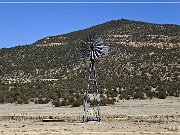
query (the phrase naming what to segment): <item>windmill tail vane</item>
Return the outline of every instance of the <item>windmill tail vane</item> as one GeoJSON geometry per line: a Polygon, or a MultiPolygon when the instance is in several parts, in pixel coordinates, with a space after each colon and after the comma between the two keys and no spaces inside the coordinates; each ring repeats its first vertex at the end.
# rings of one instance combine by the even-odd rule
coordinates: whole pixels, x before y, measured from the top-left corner
{"type": "Polygon", "coordinates": [[[108,55],[108,46],[105,45],[100,37],[96,35],[87,35],[81,42],[81,52],[84,58],[85,57],[90,62],[89,65],[89,72],[88,83],[87,88],[84,93],[84,112],[83,121],[85,122],[92,121],[96,121],[100,122],[100,106],[99,108],[100,103],[100,99],[98,85],[96,77],[95,60],[101,56],[106,55],[108,55]]]}

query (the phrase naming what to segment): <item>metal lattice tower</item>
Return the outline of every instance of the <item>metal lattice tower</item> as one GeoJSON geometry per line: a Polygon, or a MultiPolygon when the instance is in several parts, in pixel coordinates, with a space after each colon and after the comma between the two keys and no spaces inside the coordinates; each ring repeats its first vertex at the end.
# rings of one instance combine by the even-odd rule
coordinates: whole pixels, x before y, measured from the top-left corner
{"type": "Polygon", "coordinates": [[[83,54],[87,59],[89,64],[89,68],[88,83],[87,88],[84,93],[84,110],[83,121],[85,122],[92,121],[96,121],[100,122],[101,118],[100,117],[100,106],[99,108],[100,102],[100,96],[97,81],[96,77],[95,60],[96,59],[102,55],[107,55],[108,51],[108,46],[105,46],[102,40],[99,36],[95,35],[88,35],[81,43],[81,50],[83,54]]]}

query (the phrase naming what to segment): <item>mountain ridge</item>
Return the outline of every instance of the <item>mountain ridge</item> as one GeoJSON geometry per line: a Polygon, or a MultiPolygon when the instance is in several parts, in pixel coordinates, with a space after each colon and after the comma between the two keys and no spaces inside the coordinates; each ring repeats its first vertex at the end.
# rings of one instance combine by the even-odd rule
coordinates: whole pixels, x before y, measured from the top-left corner
{"type": "Polygon", "coordinates": [[[79,40],[84,36],[82,35],[87,35],[90,33],[95,33],[100,34],[107,44],[111,44],[111,42],[115,42],[121,44],[129,44],[129,45],[138,47],[138,45],[143,46],[153,46],[158,43],[159,43],[159,47],[163,48],[162,42],[162,40],[164,44],[166,41],[166,46],[170,47],[179,47],[180,45],[178,42],[180,40],[178,35],[180,35],[180,26],[178,25],[166,24],[157,24],[142,22],[134,21],[123,19],[119,20],[114,20],[106,22],[105,23],[96,25],[86,29],[76,31],[61,35],[53,36],[49,36],[39,40],[34,43],[34,45],[43,46],[48,46],[61,45],[66,44],[72,42],[78,43],[77,40],[79,40]],[[143,42],[141,43],[138,41],[142,40],[143,38],[143,42]],[[145,43],[145,45],[142,44],[145,43]],[[119,41],[121,42],[116,42],[119,41]]]}

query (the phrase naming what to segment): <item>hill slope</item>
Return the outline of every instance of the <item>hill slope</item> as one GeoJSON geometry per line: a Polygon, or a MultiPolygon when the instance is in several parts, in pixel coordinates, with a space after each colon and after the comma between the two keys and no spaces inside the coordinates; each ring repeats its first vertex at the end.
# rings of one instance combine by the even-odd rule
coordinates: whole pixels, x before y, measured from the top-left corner
{"type": "Polygon", "coordinates": [[[72,42],[77,44],[77,40],[80,39],[86,35],[90,33],[96,33],[100,34],[106,43],[110,45],[113,44],[128,45],[138,47],[147,46],[151,46],[161,48],[165,48],[180,47],[180,36],[179,38],[180,32],[180,26],[176,25],[164,24],[156,24],[141,22],[133,21],[123,19],[119,20],[115,20],[98,25],[92,27],[87,29],[74,32],[67,34],[55,36],[52,36],[41,39],[34,43],[35,45],[46,46],[51,46],[67,44],[72,42]]]}
{"type": "Polygon", "coordinates": [[[80,55],[78,41],[87,34],[92,33],[99,33],[110,47],[110,51],[107,57],[98,59],[97,62],[98,78],[101,96],[101,105],[111,104],[123,98],[127,99],[132,98],[136,98],[143,99],[156,97],[161,98],[166,98],[166,96],[179,96],[180,92],[180,51],[179,47],[180,31],[180,26],[176,25],[166,25],[154,24],[125,20],[119,20],[115,21],[112,21],[83,30],[74,32],[68,34],[56,36],[52,36],[39,40],[32,45],[26,46],[22,46],[6,49],[0,49],[0,103],[14,102],[23,103],[27,103],[32,100],[36,103],[45,103],[52,101],[56,106],[67,105],[79,106],[83,100],[83,92],[86,87],[87,66],[86,63],[80,55]]]}

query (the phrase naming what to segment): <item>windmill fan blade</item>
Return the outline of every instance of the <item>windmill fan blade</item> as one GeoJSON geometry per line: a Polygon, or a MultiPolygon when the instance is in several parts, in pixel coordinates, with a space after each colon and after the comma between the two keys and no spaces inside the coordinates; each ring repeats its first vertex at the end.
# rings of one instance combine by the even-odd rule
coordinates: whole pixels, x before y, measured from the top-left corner
{"type": "Polygon", "coordinates": [[[95,50],[96,57],[99,57],[100,54],[95,50]]]}
{"type": "Polygon", "coordinates": [[[99,50],[102,50],[103,47],[101,46],[96,46],[95,48],[99,50]]]}
{"type": "Polygon", "coordinates": [[[95,59],[96,58],[99,56],[97,56],[95,51],[93,51],[93,55],[95,59]]]}
{"type": "Polygon", "coordinates": [[[90,59],[94,59],[93,55],[93,51],[91,51],[90,54],[90,59]]]}
{"type": "Polygon", "coordinates": [[[100,56],[102,53],[102,51],[95,49],[95,50],[100,56]]]}
{"type": "Polygon", "coordinates": [[[85,56],[90,57],[90,52],[86,52],[85,55],[85,56]]]}
{"type": "Polygon", "coordinates": [[[108,53],[108,46],[105,46],[102,39],[96,35],[89,34],[91,35],[87,35],[80,43],[82,44],[80,46],[81,50],[80,50],[84,56],[89,58],[91,59],[95,59],[102,55],[107,55],[108,53]]]}

